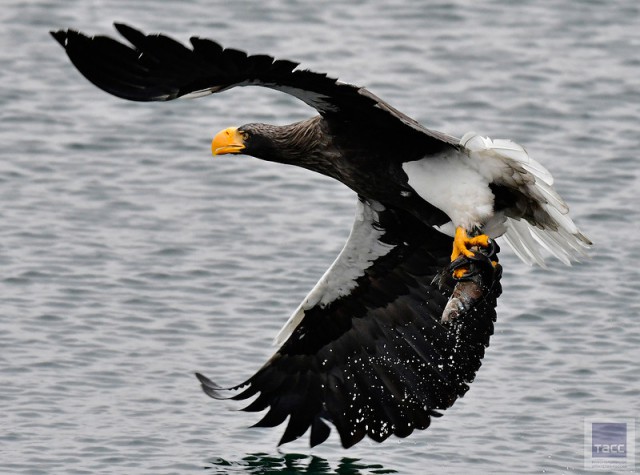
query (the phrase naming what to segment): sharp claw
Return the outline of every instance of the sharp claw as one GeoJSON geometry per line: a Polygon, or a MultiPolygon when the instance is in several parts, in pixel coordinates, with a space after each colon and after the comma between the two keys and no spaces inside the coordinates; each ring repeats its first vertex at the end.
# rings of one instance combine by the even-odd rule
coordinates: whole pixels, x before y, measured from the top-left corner
{"type": "Polygon", "coordinates": [[[473,256],[469,257],[469,259],[479,261],[486,261],[491,259],[495,254],[495,241],[490,239],[489,238],[487,245],[485,249],[480,249],[473,253],[473,256]]]}

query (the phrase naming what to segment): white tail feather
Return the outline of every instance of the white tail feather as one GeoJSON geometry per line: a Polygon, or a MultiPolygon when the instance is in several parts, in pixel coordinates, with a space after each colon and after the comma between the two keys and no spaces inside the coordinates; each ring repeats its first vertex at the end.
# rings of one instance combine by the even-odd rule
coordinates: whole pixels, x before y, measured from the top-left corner
{"type": "MultiPolygon", "coordinates": [[[[521,260],[530,265],[537,264],[544,267],[544,251],[548,252],[561,261],[568,265],[587,256],[587,250],[592,244],[578,229],[568,214],[568,206],[552,186],[554,181],[550,172],[541,164],[529,156],[524,148],[510,140],[498,139],[493,140],[471,132],[464,135],[460,142],[467,150],[476,168],[493,182],[508,187],[515,187],[525,196],[536,211],[524,218],[506,215],[503,238],[510,245],[521,260]]],[[[496,219],[505,219],[502,215],[495,214],[496,219]]],[[[488,223],[488,227],[496,227],[496,223],[488,223]]]]}
{"type": "Polygon", "coordinates": [[[511,246],[515,253],[521,260],[529,265],[539,264],[542,267],[546,267],[543,256],[539,252],[539,246],[530,233],[528,227],[528,223],[508,218],[506,224],[507,230],[503,236],[504,240],[511,246]]]}
{"type": "Polygon", "coordinates": [[[538,228],[525,221],[508,218],[506,224],[506,231],[502,238],[511,246],[518,257],[524,262],[530,265],[537,264],[545,268],[544,256],[541,252],[542,248],[567,265],[588,257],[587,251],[591,244],[589,240],[579,232],[573,234],[563,227],[556,230],[538,228]]]}
{"type": "Polygon", "coordinates": [[[553,189],[551,185],[546,183],[540,182],[536,179],[536,189],[543,195],[543,199],[548,203],[548,205],[556,209],[563,214],[567,214],[569,210],[567,205],[557,192],[553,189]]]}

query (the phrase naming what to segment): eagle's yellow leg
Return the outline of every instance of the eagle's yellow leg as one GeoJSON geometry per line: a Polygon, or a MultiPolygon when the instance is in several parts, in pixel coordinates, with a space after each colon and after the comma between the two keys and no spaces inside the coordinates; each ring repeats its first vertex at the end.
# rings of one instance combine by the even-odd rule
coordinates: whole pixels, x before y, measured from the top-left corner
{"type": "MultiPolygon", "coordinates": [[[[474,254],[469,248],[474,246],[487,247],[489,246],[489,237],[484,234],[472,237],[469,237],[465,229],[461,227],[457,227],[454,239],[453,250],[451,256],[451,262],[455,261],[459,256],[463,255],[469,258],[474,257],[474,254]]],[[[468,269],[464,267],[456,269],[453,273],[454,277],[459,278],[464,276],[468,269]]]]}

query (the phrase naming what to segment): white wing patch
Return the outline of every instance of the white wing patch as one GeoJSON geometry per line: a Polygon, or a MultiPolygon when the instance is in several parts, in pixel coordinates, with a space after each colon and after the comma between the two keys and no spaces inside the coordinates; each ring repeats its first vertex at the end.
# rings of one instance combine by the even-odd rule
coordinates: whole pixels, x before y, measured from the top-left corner
{"type": "Polygon", "coordinates": [[[330,267],[292,315],[276,337],[273,344],[280,345],[287,339],[302,320],[306,311],[316,306],[323,308],[339,298],[348,295],[357,285],[357,279],[364,275],[364,271],[368,268],[379,258],[389,253],[395,246],[381,242],[379,239],[384,235],[384,231],[373,226],[378,219],[378,213],[384,210],[383,205],[375,201],[363,202],[358,199],[355,221],[349,237],[343,249],[330,267]]]}

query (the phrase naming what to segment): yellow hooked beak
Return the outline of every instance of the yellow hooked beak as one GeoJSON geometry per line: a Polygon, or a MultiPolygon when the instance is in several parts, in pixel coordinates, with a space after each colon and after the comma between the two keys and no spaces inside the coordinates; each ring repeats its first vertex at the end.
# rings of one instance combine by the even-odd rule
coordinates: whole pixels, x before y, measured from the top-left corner
{"type": "Polygon", "coordinates": [[[234,127],[230,127],[219,132],[214,138],[211,145],[212,152],[213,156],[232,153],[240,153],[245,148],[244,139],[244,135],[234,127]]]}

